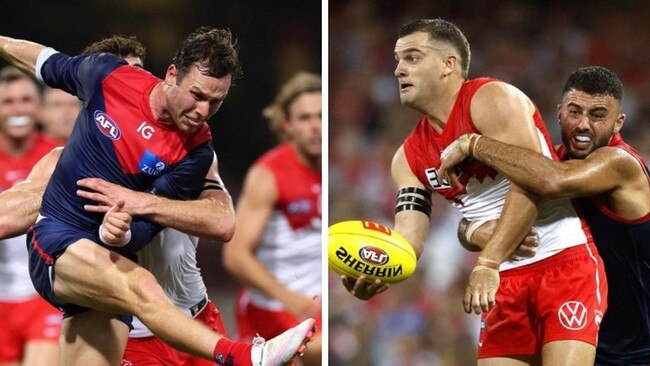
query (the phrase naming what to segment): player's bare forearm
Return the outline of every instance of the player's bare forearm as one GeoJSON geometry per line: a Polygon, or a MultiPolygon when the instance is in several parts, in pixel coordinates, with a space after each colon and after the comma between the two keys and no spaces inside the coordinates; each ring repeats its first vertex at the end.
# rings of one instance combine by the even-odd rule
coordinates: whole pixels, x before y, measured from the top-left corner
{"type": "Polygon", "coordinates": [[[0,56],[9,62],[34,77],[36,62],[39,54],[45,47],[39,44],[30,41],[15,39],[8,37],[0,36],[0,56]]]}
{"type": "Polygon", "coordinates": [[[426,215],[418,211],[403,211],[396,214],[394,230],[401,235],[410,243],[414,250],[417,257],[420,257],[424,249],[424,244],[428,232],[429,222],[429,217],[426,215]]]}
{"type": "Polygon", "coordinates": [[[219,242],[226,242],[232,239],[235,229],[235,213],[230,195],[224,191],[209,191],[198,199],[187,201],[173,200],[161,197],[145,194],[146,198],[139,211],[134,212],[153,222],[166,227],[170,227],[188,234],[219,242]]]}
{"type": "Polygon", "coordinates": [[[538,197],[514,185],[512,185],[505,202],[500,219],[490,239],[481,253],[481,257],[494,262],[501,263],[513,253],[525,237],[533,224],[537,216],[537,205],[538,197]]]}
{"type": "Polygon", "coordinates": [[[32,182],[24,182],[9,190],[5,191],[0,194],[0,239],[3,239],[20,235],[26,232],[29,227],[35,223],[38,214],[41,206],[43,192],[45,188],[45,184],[35,184],[32,182]]]}

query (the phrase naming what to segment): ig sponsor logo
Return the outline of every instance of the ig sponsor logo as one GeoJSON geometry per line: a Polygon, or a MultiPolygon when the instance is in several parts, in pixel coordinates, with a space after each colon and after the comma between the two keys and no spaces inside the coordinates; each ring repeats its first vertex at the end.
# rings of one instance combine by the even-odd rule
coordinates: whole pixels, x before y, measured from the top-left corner
{"type": "Polygon", "coordinates": [[[97,127],[102,134],[109,138],[113,140],[118,140],[121,136],[121,132],[118,125],[112,119],[108,114],[97,109],[94,113],[94,119],[97,127]]]}
{"type": "Polygon", "coordinates": [[[385,264],[389,261],[389,257],[387,253],[383,250],[379,248],[371,246],[367,246],[359,249],[359,255],[362,260],[367,263],[380,266],[385,264]]]}

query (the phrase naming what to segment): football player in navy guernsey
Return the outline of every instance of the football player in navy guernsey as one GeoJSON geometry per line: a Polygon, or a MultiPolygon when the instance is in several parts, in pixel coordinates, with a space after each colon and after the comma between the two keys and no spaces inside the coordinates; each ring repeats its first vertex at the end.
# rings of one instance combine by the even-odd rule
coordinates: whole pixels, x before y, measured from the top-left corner
{"type": "MultiPolygon", "coordinates": [[[[603,260],[609,285],[608,308],[601,322],[596,353],[595,365],[648,365],[650,361],[650,229],[650,173],[641,155],[623,140],[619,132],[625,122],[625,115],[622,111],[623,85],[615,73],[603,67],[585,67],[577,70],[567,79],[558,113],[563,143],[556,149],[563,162],[553,161],[532,153],[528,150],[499,142],[483,136],[475,142],[472,157],[497,169],[515,183],[548,199],[572,197],[581,215],[589,225],[597,248],[603,260]]],[[[463,141],[470,139],[467,135],[460,138],[460,144],[450,151],[442,165],[447,170],[468,156],[461,148],[463,141]]],[[[470,239],[471,243],[482,247],[481,239],[489,235],[489,225],[480,225],[470,239]]],[[[466,241],[465,230],[460,227],[459,238],[466,241]]],[[[460,226],[472,225],[465,222],[460,226]]]]}
{"type": "Polygon", "coordinates": [[[147,221],[134,220],[123,210],[124,202],[118,202],[105,214],[87,214],[82,207],[90,202],[76,195],[78,179],[97,177],[133,190],[144,191],[174,199],[191,199],[197,197],[213,158],[209,128],[206,122],[219,108],[228,93],[232,80],[240,75],[241,69],[235,44],[229,31],[209,28],[200,28],[184,39],[162,81],[139,68],[129,66],[122,58],[106,53],[71,57],[32,42],[0,36],[0,56],[49,85],[76,95],[85,103],[44,194],[39,218],[28,234],[29,263],[32,280],[39,294],[65,313],[62,334],[60,364],[116,365],[120,363],[130,327],[131,314],[138,316],[153,333],[172,346],[224,365],[279,365],[288,362],[305,348],[313,327],[313,318],[303,322],[281,342],[269,342],[261,347],[231,341],[197,323],[174,307],[151,274],[127,258],[144,245],[162,228],[147,221]]]}

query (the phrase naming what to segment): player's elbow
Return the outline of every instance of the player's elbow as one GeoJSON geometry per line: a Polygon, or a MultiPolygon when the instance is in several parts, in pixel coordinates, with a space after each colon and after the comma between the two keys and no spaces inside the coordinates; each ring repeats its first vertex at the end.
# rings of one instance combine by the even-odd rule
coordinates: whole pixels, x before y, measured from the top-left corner
{"type": "Polygon", "coordinates": [[[228,222],[224,222],[219,228],[217,233],[215,233],[217,239],[214,239],[220,242],[224,242],[225,243],[231,241],[234,235],[235,231],[235,222],[234,217],[232,220],[228,220],[228,222]]]}
{"type": "Polygon", "coordinates": [[[543,179],[543,181],[538,188],[532,192],[546,199],[553,199],[560,198],[564,196],[566,190],[564,182],[558,177],[554,176],[548,176],[543,179]]]}

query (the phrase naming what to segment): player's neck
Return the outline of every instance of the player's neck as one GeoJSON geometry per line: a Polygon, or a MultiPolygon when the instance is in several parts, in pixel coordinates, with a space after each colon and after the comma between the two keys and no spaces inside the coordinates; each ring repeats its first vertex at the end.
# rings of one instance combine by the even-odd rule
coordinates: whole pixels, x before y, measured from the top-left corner
{"type": "Polygon", "coordinates": [[[34,145],[35,133],[32,133],[26,137],[17,139],[11,137],[4,134],[0,134],[0,150],[7,155],[11,156],[18,157],[22,156],[29,152],[34,145]]]}
{"type": "Polygon", "coordinates": [[[163,87],[163,82],[159,82],[152,90],[149,97],[149,102],[152,114],[156,121],[167,123],[173,123],[171,116],[168,112],[165,107],[165,97],[163,87]]]}
{"type": "Polygon", "coordinates": [[[454,80],[444,85],[440,92],[435,96],[427,106],[425,113],[434,130],[440,133],[445,127],[450,114],[455,104],[462,85],[465,80],[460,79],[454,80]]]}
{"type": "Polygon", "coordinates": [[[321,155],[317,156],[305,153],[299,147],[292,143],[292,147],[294,150],[296,155],[299,162],[310,169],[316,171],[320,171],[322,164],[321,159],[321,155]]]}

